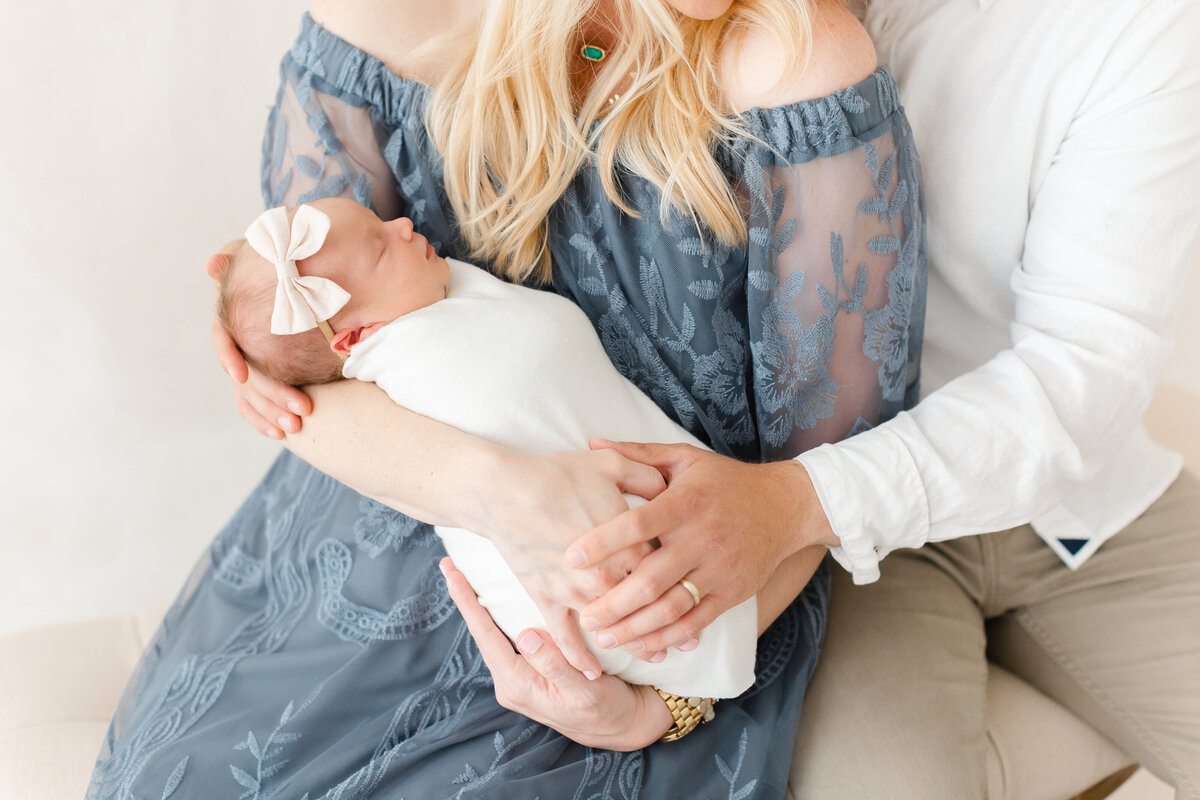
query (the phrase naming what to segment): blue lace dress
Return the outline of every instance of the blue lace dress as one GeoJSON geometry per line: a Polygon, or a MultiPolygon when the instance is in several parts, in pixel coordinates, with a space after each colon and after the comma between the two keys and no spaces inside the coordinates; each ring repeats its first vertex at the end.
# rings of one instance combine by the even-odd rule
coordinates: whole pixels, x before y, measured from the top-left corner
{"type": "MultiPolygon", "coordinates": [[[[443,552],[430,528],[367,500],[285,452],[212,545],[166,618],[117,711],[88,792],[91,798],[477,798],[780,798],[784,793],[795,727],[823,633],[828,577],[822,572],[759,641],[756,684],[739,699],[720,703],[715,721],[682,741],[620,754],[581,746],[495,703],[490,675],[444,588],[436,563],[443,552]]],[[[723,248],[683,219],[660,220],[654,187],[625,175],[625,189],[643,217],[626,217],[607,200],[594,173],[581,174],[552,213],[555,288],[587,311],[615,364],[673,417],[719,451],[745,460],[784,459],[818,443],[849,436],[893,415],[914,400],[922,324],[925,266],[919,168],[892,79],[881,69],[860,84],[822,99],[745,114],[755,136],[722,149],[718,157],[749,212],[749,245],[723,248]]],[[[441,186],[440,162],[424,134],[421,112],[427,87],[395,77],[378,61],[307,20],[282,66],[283,80],[264,143],[264,197],[270,206],[341,194],[371,205],[385,218],[407,214],[445,256],[465,255],[441,186]]]]}

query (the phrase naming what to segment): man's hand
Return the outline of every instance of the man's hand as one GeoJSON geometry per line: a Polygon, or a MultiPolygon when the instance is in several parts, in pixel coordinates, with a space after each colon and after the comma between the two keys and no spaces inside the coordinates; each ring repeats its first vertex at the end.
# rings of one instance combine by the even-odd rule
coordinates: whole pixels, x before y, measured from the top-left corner
{"type": "Polygon", "coordinates": [[[803,466],[793,461],[751,465],[687,445],[612,443],[596,440],[592,446],[612,449],[631,459],[656,468],[667,478],[668,488],[654,499],[611,520],[577,540],[567,553],[568,560],[584,570],[640,543],[657,542],[662,546],[645,557],[626,580],[580,611],[583,628],[596,631],[600,647],[624,646],[631,654],[653,653],[673,646],[694,649],[704,628],[723,612],[757,593],[784,560],[805,546],[835,540],[803,466]],[[680,580],[687,577],[701,596],[698,604],[680,580]]]}

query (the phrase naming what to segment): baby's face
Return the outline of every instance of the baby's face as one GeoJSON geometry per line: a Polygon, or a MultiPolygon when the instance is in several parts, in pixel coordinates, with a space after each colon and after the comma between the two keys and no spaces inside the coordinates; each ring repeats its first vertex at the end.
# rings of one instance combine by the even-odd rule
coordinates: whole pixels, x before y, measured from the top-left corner
{"type": "Polygon", "coordinates": [[[411,220],[403,218],[384,223],[370,210],[351,200],[326,199],[310,203],[330,217],[330,230],[320,250],[314,255],[297,263],[300,274],[327,278],[335,282],[351,295],[351,301],[329,321],[335,331],[347,327],[365,328],[378,323],[384,323],[445,298],[449,267],[423,236],[414,232],[411,220]]]}

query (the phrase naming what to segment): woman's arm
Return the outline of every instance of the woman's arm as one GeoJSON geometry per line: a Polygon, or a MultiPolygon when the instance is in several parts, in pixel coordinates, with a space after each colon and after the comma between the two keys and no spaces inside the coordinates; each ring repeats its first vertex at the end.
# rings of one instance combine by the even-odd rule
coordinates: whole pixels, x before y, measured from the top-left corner
{"type": "MultiPolygon", "coordinates": [[[[592,572],[582,584],[554,584],[566,571],[561,568],[564,547],[599,522],[628,509],[622,492],[652,497],[665,486],[659,471],[612,454],[578,452],[527,454],[504,448],[398,406],[377,386],[355,380],[308,387],[315,409],[303,430],[288,437],[286,444],[293,452],[350,487],[406,514],[431,523],[466,528],[494,540],[524,582],[542,580],[542,593],[580,605],[612,583],[602,572],[592,572]]],[[[605,566],[615,571],[633,566],[622,560],[605,566]]]]}
{"type": "Polygon", "coordinates": [[[466,528],[483,533],[486,499],[494,485],[505,483],[502,463],[508,453],[498,447],[396,405],[375,385],[349,380],[305,388],[313,403],[313,413],[299,432],[289,435],[284,443],[292,452],[353,489],[405,514],[432,524],[466,528]]]}

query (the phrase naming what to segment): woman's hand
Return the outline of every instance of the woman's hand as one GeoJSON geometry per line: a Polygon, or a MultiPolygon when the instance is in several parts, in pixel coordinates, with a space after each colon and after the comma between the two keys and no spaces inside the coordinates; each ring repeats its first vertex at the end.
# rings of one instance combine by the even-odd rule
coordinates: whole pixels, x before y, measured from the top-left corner
{"type": "Polygon", "coordinates": [[[626,751],[638,749],[654,742],[672,727],[673,720],[663,701],[651,687],[631,685],[606,674],[592,682],[573,669],[549,637],[532,629],[524,631],[518,638],[519,654],[478,601],[464,575],[456,570],[448,557],[441,562],[450,595],[460,610],[493,678],[497,701],[503,706],[548,726],[580,744],[606,749],[626,751]]]}
{"type": "Polygon", "coordinates": [[[666,482],[658,469],[626,458],[614,451],[566,451],[532,454],[510,451],[498,471],[513,477],[481,510],[482,516],[471,529],[490,537],[527,590],[537,592],[578,610],[618,584],[654,546],[640,540],[592,559],[586,569],[577,569],[565,560],[564,553],[579,537],[630,509],[623,495],[627,493],[651,500],[666,488],[666,482]]]}
{"type": "Polygon", "coordinates": [[[658,469],[627,459],[614,451],[568,451],[534,454],[507,451],[500,462],[494,484],[509,476],[504,492],[490,492],[494,497],[480,509],[478,519],[467,527],[490,538],[542,613],[548,630],[571,665],[593,680],[600,672],[599,660],[586,647],[574,612],[618,585],[654,547],[649,542],[635,542],[593,562],[587,569],[576,569],[567,563],[563,553],[578,537],[629,509],[623,493],[635,494],[649,500],[665,490],[666,484],[658,469]]]}
{"type": "Polygon", "coordinates": [[[624,646],[631,654],[652,653],[677,645],[690,650],[704,628],[725,611],[757,593],[784,560],[807,545],[837,544],[804,467],[795,461],[749,464],[686,445],[615,443],[594,440],[593,447],[610,448],[631,459],[658,468],[667,477],[668,488],[649,503],[625,513],[580,538],[568,551],[568,560],[584,569],[638,543],[656,541],[662,546],[645,557],[628,578],[580,612],[584,629],[597,631],[597,642],[603,647],[624,646]],[[686,576],[701,595],[699,604],[679,581],[686,576]]]}
{"type": "MultiPolygon", "coordinates": [[[[242,417],[264,436],[279,440],[287,433],[297,433],[301,427],[300,417],[312,413],[312,401],[304,392],[265,376],[249,366],[235,343],[214,318],[210,338],[219,362],[230,378],[238,410],[242,417]]],[[[223,251],[207,258],[204,271],[216,282],[232,260],[232,255],[223,251]]]]}

